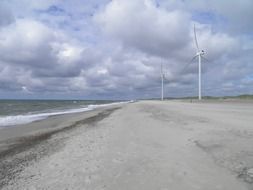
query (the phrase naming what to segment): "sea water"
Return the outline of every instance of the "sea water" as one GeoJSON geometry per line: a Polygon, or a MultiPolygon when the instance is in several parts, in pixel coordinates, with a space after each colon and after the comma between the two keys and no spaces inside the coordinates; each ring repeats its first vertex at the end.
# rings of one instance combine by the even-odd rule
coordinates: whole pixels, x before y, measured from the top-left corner
{"type": "Polygon", "coordinates": [[[127,102],[104,101],[100,100],[100,101],[76,100],[0,100],[0,127],[11,126],[21,124],[26,124],[35,121],[44,119],[50,116],[65,114],[70,113],[75,113],[93,110],[99,107],[110,106],[108,105],[125,103],[127,102]]]}

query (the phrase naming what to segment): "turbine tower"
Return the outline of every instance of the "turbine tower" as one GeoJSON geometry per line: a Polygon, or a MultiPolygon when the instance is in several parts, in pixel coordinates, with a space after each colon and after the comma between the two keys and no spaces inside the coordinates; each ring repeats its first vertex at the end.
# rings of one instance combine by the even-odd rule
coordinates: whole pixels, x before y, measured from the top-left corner
{"type": "Polygon", "coordinates": [[[205,54],[204,50],[200,50],[198,44],[197,38],[195,24],[194,26],[194,31],[195,43],[197,51],[197,52],[193,59],[197,57],[198,57],[198,88],[199,86],[198,93],[198,99],[200,100],[202,99],[201,84],[201,71],[202,73],[201,68],[201,58],[205,58],[203,57],[201,57],[205,54]]]}

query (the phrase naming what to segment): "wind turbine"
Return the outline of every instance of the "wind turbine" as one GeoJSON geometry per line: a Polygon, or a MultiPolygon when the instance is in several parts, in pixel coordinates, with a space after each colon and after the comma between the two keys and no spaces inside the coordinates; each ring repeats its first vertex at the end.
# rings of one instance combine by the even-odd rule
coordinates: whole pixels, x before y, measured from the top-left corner
{"type": "Polygon", "coordinates": [[[193,58],[194,60],[197,56],[198,58],[198,73],[199,71],[198,80],[198,87],[199,85],[198,94],[198,99],[200,100],[202,99],[201,88],[201,58],[205,58],[202,56],[206,53],[205,52],[204,50],[200,50],[198,44],[197,38],[195,24],[194,27],[194,31],[195,43],[197,51],[195,56],[193,58]]]}
{"type": "Polygon", "coordinates": [[[161,62],[161,101],[163,101],[164,97],[164,76],[163,69],[163,65],[161,62]]]}

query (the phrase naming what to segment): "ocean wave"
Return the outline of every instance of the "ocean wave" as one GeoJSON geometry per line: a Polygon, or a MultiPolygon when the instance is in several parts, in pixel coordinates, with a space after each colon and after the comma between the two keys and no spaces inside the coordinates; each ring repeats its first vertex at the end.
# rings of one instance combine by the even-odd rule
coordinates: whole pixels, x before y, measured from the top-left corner
{"type": "Polygon", "coordinates": [[[60,111],[56,111],[44,113],[40,113],[23,115],[12,115],[8,116],[0,117],[0,127],[12,126],[22,124],[27,124],[36,121],[45,119],[49,117],[50,116],[62,115],[64,114],[77,113],[84,112],[96,109],[101,107],[105,107],[115,105],[127,103],[130,103],[128,102],[117,102],[113,103],[104,104],[92,105],[88,105],[87,107],[81,108],[71,109],[60,111]]]}

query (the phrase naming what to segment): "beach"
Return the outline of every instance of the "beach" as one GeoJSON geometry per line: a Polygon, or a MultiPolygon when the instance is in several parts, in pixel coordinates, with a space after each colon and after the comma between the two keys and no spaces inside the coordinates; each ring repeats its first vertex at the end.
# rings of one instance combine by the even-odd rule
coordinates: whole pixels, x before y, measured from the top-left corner
{"type": "Polygon", "coordinates": [[[13,127],[0,129],[0,189],[84,189],[97,190],[142,189],[177,190],[186,189],[190,190],[201,189],[210,190],[227,189],[234,190],[253,189],[253,109],[253,101],[187,101],[172,100],[168,101],[141,101],[125,104],[105,107],[87,112],[53,116],[40,121],[13,127]]]}

